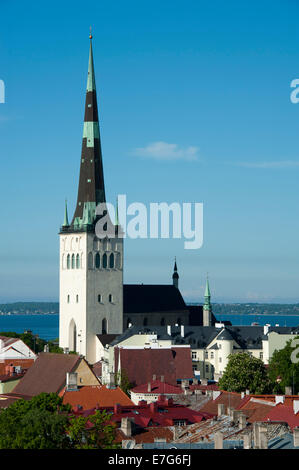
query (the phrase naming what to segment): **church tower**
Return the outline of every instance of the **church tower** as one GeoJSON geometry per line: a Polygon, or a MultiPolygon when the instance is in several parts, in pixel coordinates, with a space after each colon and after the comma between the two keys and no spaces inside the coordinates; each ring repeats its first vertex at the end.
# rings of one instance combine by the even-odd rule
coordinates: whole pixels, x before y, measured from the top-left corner
{"type": "Polygon", "coordinates": [[[204,296],[203,315],[203,326],[211,326],[212,324],[212,308],[210,300],[211,296],[210,294],[209,281],[207,276],[205,291],[204,296]]]}
{"type": "Polygon", "coordinates": [[[101,203],[106,203],[101,145],[97,101],[92,44],[92,38],[90,34],[90,46],[83,135],[77,204],[70,224],[66,205],[65,208],[64,221],[60,231],[60,306],[59,329],[59,346],[83,355],[91,363],[97,362],[97,334],[120,334],[123,330],[123,241],[117,219],[112,225],[115,235],[98,239],[96,226],[102,216],[96,214],[96,207],[101,203]]]}
{"type": "Polygon", "coordinates": [[[177,271],[177,267],[176,260],[175,258],[174,271],[172,277],[173,281],[173,285],[178,289],[179,281],[179,276],[177,271]]]}

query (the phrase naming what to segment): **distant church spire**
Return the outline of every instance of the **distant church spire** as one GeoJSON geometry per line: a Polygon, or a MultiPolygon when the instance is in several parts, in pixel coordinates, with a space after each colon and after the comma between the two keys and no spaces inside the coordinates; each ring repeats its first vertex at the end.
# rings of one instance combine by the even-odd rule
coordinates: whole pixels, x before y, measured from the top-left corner
{"type": "Polygon", "coordinates": [[[203,315],[203,326],[211,326],[212,320],[212,308],[210,300],[211,298],[209,283],[208,274],[207,276],[205,290],[204,296],[203,315]]]}
{"type": "Polygon", "coordinates": [[[95,219],[95,209],[98,204],[106,202],[105,193],[101,145],[98,114],[96,87],[93,57],[92,40],[92,35],[90,34],[90,41],[86,97],[81,158],[78,194],[76,208],[71,225],[75,228],[81,228],[83,224],[83,220],[93,223],[95,219]]]}
{"type": "Polygon", "coordinates": [[[172,277],[173,281],[173,285],[177,288],[178,288],[179,276],[177,270],[176,258],[175,257],[174,272],[172,277]]]}
{"type": "Polygon", "coordinates": [[[69,227],[68,215],[67,204],[67,200],[65,200],[65,205],[64,220],[63,227],[69,227]]]}

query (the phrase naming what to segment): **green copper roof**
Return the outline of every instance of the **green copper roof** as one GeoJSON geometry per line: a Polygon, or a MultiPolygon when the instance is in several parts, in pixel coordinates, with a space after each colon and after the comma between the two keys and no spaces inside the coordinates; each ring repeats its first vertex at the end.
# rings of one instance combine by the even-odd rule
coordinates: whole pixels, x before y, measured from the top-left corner
{"type": "Polygon", "coordinates": [[[209,297],[211,296],[210,293],[209,282],[207,277],[205,291],[204,295],[205,297],[209,297]]]}
{"type": "Polygon", "coordinates": [[[89,59],[88,72],[87,87],[87,91],[92,91],[96,90],[96,86],[94,69],[93,58],[92,46],[92,42],[90,39],[90,46],[89,59]]]}

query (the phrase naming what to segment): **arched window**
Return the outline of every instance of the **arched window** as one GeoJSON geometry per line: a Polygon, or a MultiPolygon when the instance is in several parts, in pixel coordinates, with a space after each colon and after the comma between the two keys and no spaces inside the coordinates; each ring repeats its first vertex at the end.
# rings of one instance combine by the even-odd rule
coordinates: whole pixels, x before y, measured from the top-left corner
{"type": "Polygon", "coordinates": [[[105,317],[102,321],[102,334],[106,334],[108,333],[107,322],[106,318],[105,317]]]}
{"type": "Polygon", "coordinates": [[[76,303],[80,302],[79,301],[79,297],[80,296],[76,295],[76,303]]]}
{"type": "Polygon", "coordinates": [[[112,252],[109,257],[109,266],[110,268],[114,268],[114,255],[112,252]]]}
{"type": "Polygon", "coordinates": [[[70,254],[68,254],[67,257],[67,269],[70,269],[70,254]]]}
{"type": "Polygon", "coordinates": [[[107,268],[107,255],[105,252],[102,259],[103,267],[104,269],[107,268]]]}
{"type": "Polygon", "coordinates": [[[75,256],[73,253],[72,256],[71,261],[72,259],[71,264],[72,269],[75,269],[75,256]]]}
{"type": "Polygon", "coordinates": [[[76,256],[76,269],[79,269],[80,267],[80,257],[78,253],[76,256]]]}
{"type": "Polygon", "coordinates": [[[67,303],[71,302],[70,301],[70,295],[67,295],[67,303]]]}
{"type": "Polygon", "coordinates": [[[163,326],[165,325],[165,318],[162,318],[161,321],[160,325],[161,323],[161,326],[163,326]]]}
{"type": "Polygon", "coordinates": [[[89,251],[88,258],[88,267],[89,269],[93,269],[93,254],[90,252],[89,251]]]}
{"type": "Polygon", "coordinates": [[[100,267],[100,254],[98,253],[96,253],[95,260],[95,266],[98,270],[100,267]]]}
{"type": "Polygon", "coordinates": [[[143,320],[143,326],[147,326],[148,322],[147,318],[145,317],[143,320]]]}

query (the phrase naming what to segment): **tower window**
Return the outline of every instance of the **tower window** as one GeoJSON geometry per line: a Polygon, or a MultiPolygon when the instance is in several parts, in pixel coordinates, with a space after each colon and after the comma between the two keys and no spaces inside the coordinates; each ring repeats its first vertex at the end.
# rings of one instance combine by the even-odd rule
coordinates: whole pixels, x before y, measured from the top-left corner
{"type": "Polygon", "coordinates": [[[107,255],[108,254],[104,253],[103,258],[103,267],[104,269],[107,268],[107,255]]]}
{"type": "Polygon", "coordinates": [[[67,303],[71,302],[70,301],[70,295],[67,295],[67,303]]]}
{"type": "Polygon", "coordinates": [[[98,270],[100,267],[100,255],[98,252],[95,257],[95,265],[98,270]]]}
{"type": "Polygon", "coordinates": [[[75,269],[75,256],[76,255],[72,254],[72,264],[71,265],[72,269],[75,269]]]}
{"type": "Polygon", "coordinates": [[[80,302],[79,301],[79,297],[80,296],[76,295],[76,303],[80,302]]]}
{"type": "Polygon", "coordinates": [[[76,256],[76,268],[79,269],[80,267],[80,257],[78,253],[76,256]]]}
{"type": "Polygon", "coordinates": [[[113,302],[113,298],[112,294],[109,294],[109,295],[108,299],[109,297],[109,302],[112,303],[113,302]]]}
{"type": "Polygon", "coordinates": [[[68,254],[67,257],[67,269],[70,269],[70,254],[68,254]]]}
{"type": "Polygon", "coordinates": [[[98,296],[98,302],[101,303],[102,303],[102,296],[100,293],[98,296]]]}
{"type": "Polygon", "coordinates": [[[109,266],[110,268],[114,268],[114,255],[115,254],[111,253],[109,259],[109,266]]]}
{"type": "Polygon", "coordinates": [[[107,322],[106,318],[105,317],[102,321],[102,334],[106,334],[108,333],[107,322]]]}

